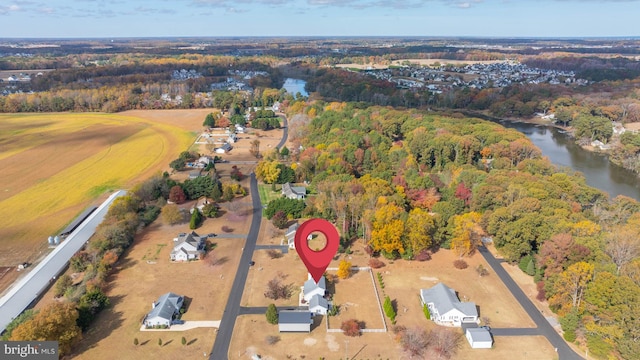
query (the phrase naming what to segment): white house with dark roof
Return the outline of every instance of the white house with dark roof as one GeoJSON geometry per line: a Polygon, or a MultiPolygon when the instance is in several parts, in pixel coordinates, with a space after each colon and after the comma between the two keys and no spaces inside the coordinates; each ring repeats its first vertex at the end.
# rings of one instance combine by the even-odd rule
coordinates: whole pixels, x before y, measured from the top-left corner
{"type": "Polygon", "coordinates": [[[305,282],[302,288],[303,298],[308,304],[314,295],[319,295],[320,297],[324,297],[326,292],[326,280],[324,276],[322,276],[317,284],[309,274],[309,279],[305,282]]]}
{"type": "Polygon", "coordinates": [[[286,183],[282,185],[282,189],[281,191],[282,195],[288,198],[293,199],[299,199],[297,200],[304,199],[306,196],[306,189],[305,187],[297,186],[293,186],[289,183],[286,183]]]}
{"type": "Polygon", "coordinates": [[[188,234],[185,233],[181,234],[176,238],[174,238],[174,246],[169,258],[173,261],[186,261],[199,259],[205,252],[205,241],[206,237],[200,237],[197,233],[193,232],[188,234]]]}
{"type": "Polygon", "coordinates": [[[311,326],[313,323],[313,315],[311,312],[304,310],[281,310],[278,314],[278,326],[280,332],[311,332],[311,326]]]}
{"type": "Polygon", "coordinates": [[[478,323],[478,313],[475,303],[471,302],[460,302],[454,290],[442,283],[438,283],[434,287],[427,289],[421,289],[420,294],[421,300],[423,305],[427,305],[432,320],[439,325],[460,327],[464,323],[478,323]]]}
{"type": "Polygon", "coordinates": [[[152,303],[152,309],[146,316],[144,320],[144,324],[146,327],[161,326],[171,327],[170,326],[175,316],[180,314],[180,310],[184,303],[184,297],[170,292],[159,297],[158,301],[152,303]]]}
{"type": "Polygon", "coordinates": [[[318,294],[312,296],[308,303],[310,312],[316,315],[326,315],[329,309],[329,304],[327,300],[323,297],[318,294]]]}

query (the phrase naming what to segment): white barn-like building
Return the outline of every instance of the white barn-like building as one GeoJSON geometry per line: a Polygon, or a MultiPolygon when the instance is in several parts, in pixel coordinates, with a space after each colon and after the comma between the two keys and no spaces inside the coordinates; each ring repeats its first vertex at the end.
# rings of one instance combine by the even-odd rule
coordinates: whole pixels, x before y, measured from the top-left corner
{"type": "Polygon", "coordinates": [[[485,328],[467,328],[465,332],[465,336],[470,345],[474,349],[488,349],[492,348],[493,340],[489,331],[485,328]]]}

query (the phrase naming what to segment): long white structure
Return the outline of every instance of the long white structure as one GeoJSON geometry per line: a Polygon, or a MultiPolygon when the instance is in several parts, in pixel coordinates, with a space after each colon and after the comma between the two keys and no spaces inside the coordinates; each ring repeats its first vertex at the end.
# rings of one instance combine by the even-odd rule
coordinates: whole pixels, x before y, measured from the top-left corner
{"type": "Polygon", "coordinates": [[[0,332],[4,331],[9,323],[26,309],[50,284],[63,270],[72,256],[82,248],[94,233],[99,224],[103,221],[111,205],[115,199],[126,194],[123,189],[113,194],[104,202],[58,246],[38,264],[23,277],[13,284],[11,289],[0,300],[0,332]]]}

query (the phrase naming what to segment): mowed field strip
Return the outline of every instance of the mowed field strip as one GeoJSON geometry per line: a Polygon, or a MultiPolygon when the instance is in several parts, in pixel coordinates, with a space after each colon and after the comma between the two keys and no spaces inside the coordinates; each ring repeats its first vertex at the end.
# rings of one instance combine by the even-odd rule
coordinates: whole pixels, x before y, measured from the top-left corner
{"type": "Polygon", "coordinates": [[[158,122],[138,117],[115,114],[57,113],[53,114],[0,114],[0,220],[0,265],[14,265],[23,261],[32,260],[46,247],[46,236],[54,234],[72,220],[79,212],[107,190],[119,188],[126,188],[158,171],[167,170],[169,162],[190,146],[196,136],[179,126],[172,125],[170,121],[158,122]]]}

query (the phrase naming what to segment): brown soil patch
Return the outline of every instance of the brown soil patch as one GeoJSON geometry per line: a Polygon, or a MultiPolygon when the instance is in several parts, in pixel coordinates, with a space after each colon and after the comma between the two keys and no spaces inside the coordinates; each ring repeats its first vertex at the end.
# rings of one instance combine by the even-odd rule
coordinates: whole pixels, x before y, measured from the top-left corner
{"type": "Polygon", "coordinates": [[[640,122],[636,122],[632,123],[626,123],[624,126],[626,130],[633,131],[639,131],[640,129],[640,122]]]}
{"type": "MultiPolygon", "coordinates": [[[[338,279],[335,288],[334,304],[338,305],[340,310],[338,315],[329,319],[329,329],[339,329],[343,321],[354,319],[364,323],[364,328],[369,329],[384,329],[384,320],[381,315],[381,310],[376,299],[376,289],[373,284],[370,271],[356,271],[349,279],[338,279]]],[[[384,301],[381,295],[381,302],[384,301]]]]}
{"type": "Polygon", "coordinates": [[[130,110],[119,113],[119,115],[136,117],[160,123],[172,125],[188,131],[198,131],[202,129],[202,125],[207,114],[210,113],[216,109],[176,109],[172,110],[130,110]]]}

